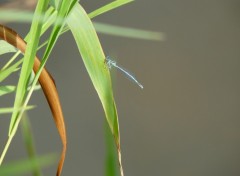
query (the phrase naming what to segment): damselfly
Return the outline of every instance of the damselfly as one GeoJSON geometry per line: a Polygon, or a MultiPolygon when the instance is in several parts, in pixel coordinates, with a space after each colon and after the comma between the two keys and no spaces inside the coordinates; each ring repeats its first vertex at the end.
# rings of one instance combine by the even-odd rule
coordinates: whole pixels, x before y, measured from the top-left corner
{"type": "Polygon", "coordinates": [[[113,67],[117,68],[119,70],[123,73],[124,73],[126,77],[136,83],[139,87],[143,89],[143,85],[137,81],[137,79],[131,74],[126,70],[121,67],[117,65],[116,61],[113,61],[108,55],[106,58],[106,63],[109,69],[111,69],[113,67]]]}

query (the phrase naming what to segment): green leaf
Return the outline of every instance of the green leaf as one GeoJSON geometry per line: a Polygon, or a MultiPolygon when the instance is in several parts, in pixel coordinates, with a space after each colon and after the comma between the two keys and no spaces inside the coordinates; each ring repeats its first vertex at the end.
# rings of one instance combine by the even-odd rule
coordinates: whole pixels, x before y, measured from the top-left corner
{"type": "MultiPolygon", "coordinates": [[[[16,90],[16,86],[6,85],[8,86],[0,86],[0,96],[1,96],[14,92],[16,90]]],[[[41,86],[39,85],[37,85],[34,87],[34,91],[37,90],[41,89],[41,86]]],[[[28,87],[28,91],[30,88],[31,87],[28,87]]]]}
{"type": "Polygon", "coordinates": [[[99,33],[102,33],[110,35],[118,36],[123,37],[140,39],[149,40],[164,41],[166,38],[165,34],[160,32],[154,32],[146,30],[134,29],[135,28],[124,27],[113,25],[101,23],[94,22],[94,26],[99,33]]]}
{"type": "MultiPolygon", "coordinates": [[[[29,118],[25,112],[24,114],[21,123],[21,129],[24,142],[26,150],[27,150],[28,156],[31,159],[37,159],[35,148],[35,144],[34,140],[33,133],[31,126],[31,124],[29,118]]],[[[35,165],[37,166],[32,170],[32,175],[37,176],[41,176],[41,170],[39,165],[35,165]]]]}
{"type": "Polygon", "coordinates": [[[0,86],[0,96],[1,96],[14,92],[16,87],[14,86],[0,86]]]}
{"type": "Polygon", "coordinates": [[[69,16],[67,23],[69,27],[72,32],[76,42],[86,68],[94,86],[97,92],[103,106],[108,124],[115,139],[115,142],[118,149],[119,159],[120,166],[121,166],[120,147],[120,143],[119,128],[117,112],[112,90],[112,86],[111,81],[110,74],[105,62],[105,56],[93,25],[91,21],[88,16],[84,10],[80,5],[76,5],[72,12],[69,16]]]}
{"type": "MultiPolygon", "coordinates": [[[[33,17],[33,13],[29,11],[22,11],[21,9],[21,11],[14,9],[6,9],[8,10],[1,9],[0,14],[0,21],[11,22],[11,21],[24,22],[31,22],[33,17]]],[[[40,18],[40,16],[37,17],[40,18]]]]}
{"type": "MultiPolygon", "coordinates": [[[[17,87],[16,98],[15,96],[14,107],[16,108],[20,107],[22,105],[27,89],[28,80],[32,70],[33,64],[37,49],[41,31],[42,23],[37,19],[39,19],[38,15],[43,13],[46,9],[48,2],[47,0],[39,0],[35,11],[33,20],[30,31],[30,35],[28,36],[32,39],[28,42],[27,46],[21,71],[19,81],[17,87]]],[[[13,113],[11,119],[9,130],[9,136],[13,136],[16,131],[18,124],[17,120],[20,121],[19,117],[18,119],[18,113],[14,112],[13,113]]]]}
{"type": "MultiPolygon", "coordinates": [[[[10,9],[4,10],[6,9],[1,9],[0,14],[0,21],[13,22],[19,22],[17,23],[27,22],[31,23],[33,18],[34,14],[32,11],[28,11],[22,10],[21,11],[14,9],[10,9]]],[[[38,14],[35,19],[41,22],[47,21],[45,20],[52,14],[48,12],[54,11],[53,10],[53,6],[52,8],[51,6],[45,14],[38,14]]]]}
{"type": "Polygon", "coordinates": [[[17,70],[18,70],[18,66],[22,63],[22,60],[19,60],[19,61],[15,63],[11,66],[3,70],[0,70],[0,82],[1,82],[6,79],[9,75],[17,70]]]}
{"type": "Polygon", "coordinates": [[[121,6],[134,1],[135,0],[116,0],[112,2],[100,8],[99,8],[96,10],[88,14],[89,16],[89,18],[93,18],[97,16],[107,12],[121,6]]]}
{"type": "Polygon", "coordinates": [[[110,75],[109,71],[105,63],[105,56],[95,30],[91,21],[88,16],[80,5],[77,5],[73,10],[73,12],[71,13],[67,22],[72,32],[83,60],[86,68],[102,103],[111,129],[111,130],[118,141],[118,123],[116,110],[112,90],[110,75]]]}
{"type": "Polygon", "coordinates": [[[51,165],[55,162],[57,158],[55,154],[49,154],[47,155],[38,157],[37,159],[28,159],[17,161],[10,163],[2,165],[0,169],[0,175],[5,176],[14,176],[12,175],[19,176],[20,174],[24,174],[28,173],[33,170],[37,167],[41,166],[42,167],[50,166],[51,165]]]}
{"type": "Polygon", "coordinates": [[[17,52],[17,49],[8,43],[3,40],[0,40],[0,55],[7,54],[5,53],[10,53],[17,52]]]}
{"type": "Polygon", "coordinates": [[[12,108],[0,108],[0,114],[4,114],[11,113],[15,111],[18,112],[24,109],[25,110],[30,110],[36,107],[34,106],[27,106],[25,107],[21,107],[17,109],[10,107],[12,108]]]}
{"type": "MultiPolygon", "coordinates": [[[[45,14],[44,22],[45,20],[45,22],[42,27],[41,31],[41,35],[43,35],[47,30],[55,21],[57,17],[57,11],[55,11],[53,7],[49,7],[45,14]]],[[[3,68],[0,72],[0,82],[12,73],[17,67],[21,62],[22,64],[22,58],[21,61],[18,61],[18,64],[14,64],[14,66],[9,70],[6,69],[17,57],[21,52],[19,50],[9,61],[3,68]],[[4,78],[1,78],[2,77],[4,78]]],[[[47,42],[44,43],[44,44],[38,47],[38,50],[47,44],[47,42]]],[[[29,35],[28,34],[25,38],[25,41],[28,41],[29,37],[29,35]]],[[[9,45],[8,42],[7,44],[9,45]]],[[[12,47],[14,48],[13,45],[12,47]]]]}
{"type": "Polygon", "coordinates": [[[117,160],[116,149],[114,144],[115,140],[114,142],[109,126],[105,120],[104,122],[105,140],[106,147],[105,152],[106,150],[105,159],[105,176],[118,176],[117,167],[116,162],[117,164],[117,160]]]}
{"type": "MultiPolygon", "coordinates": [[[[33,81],[32,86],[23,104],[26,106],[31,96],[33,89],[33,88],[36,84],[41,73],[54,46],[57,40],[64,25],[66,19],[72,8],[73,8],[77,1],[75,0],[70,1],[68,0],[64,0],[60,2],[58,8],[59,6],[57,17],[52,31],[49,38],[48,44],[45,51],[42,61],[33,81]]],[[[61,174],[63,164],[65,159],[66,145],[66,136],[64,123],[63,118],[60,114],[60,116],[55,116],[54,119],[63,143],[63,148],[61,157],[59,162],[57,171],[57,175],[61,174]]]]}
{"type": "Polygon", "coordinates": [[[76,0],[62,0],[64,1],[60,1],[59,6],[56,22],[55,23],[49,38],[48,44],[47,46],[42,60],[43,60],[41,65],[42,65],[46,62],[45,61],[49,56],[58,38],[63,27],[65,22],[65,18],[66,18],[68,14],[70,9],[71,9],[71,5],[76,3],[76,0]]]}

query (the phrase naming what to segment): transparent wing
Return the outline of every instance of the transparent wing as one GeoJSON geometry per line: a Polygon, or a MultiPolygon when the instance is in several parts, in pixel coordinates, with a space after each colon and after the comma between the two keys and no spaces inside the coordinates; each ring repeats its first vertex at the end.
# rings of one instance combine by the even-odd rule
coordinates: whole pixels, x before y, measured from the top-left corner
{"type": "Polygon", "coordinates": [[[125,69],[117,65],[116,61],[114,61],[108,56],[107,55],[106,62],[106,63],[109,69],[111,69],[113,67],[117,68],[119,70],[123,73],[124,73],[125,76],[130,80],[136,83],[139,87],[143,89],[143,85],[139,82],[138,81],[130,72],[125,69]]]}

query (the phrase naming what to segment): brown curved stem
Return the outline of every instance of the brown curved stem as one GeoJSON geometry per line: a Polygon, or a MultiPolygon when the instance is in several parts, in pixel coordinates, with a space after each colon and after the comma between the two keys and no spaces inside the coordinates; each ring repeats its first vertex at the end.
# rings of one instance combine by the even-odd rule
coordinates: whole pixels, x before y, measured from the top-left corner
{"type": "MultiPolygon", "coordinates": [[[[54,81],[48,71],[44,68],[42,71],[38,81],[39,81],[40,84],[47,100],[53,116],[56,125],[63,144],[63,147],[61,157],[58,165],[57,176],[60,176],[65,158],[65,157],[67,142],[65,126],[64,119],[61,106],[60,101],[56,87],[54,81]]],[[[14,46],[19,49],[22,53],[25,53],[26,47],[26,43],[14,30],[0,24],[0,38],[1,38],[10,44],[14,46]]],[[[34,60],[34,64],[33,69],[35,73],[38,71],[40,65],[40,61],[36,56],[34,60]]]]}

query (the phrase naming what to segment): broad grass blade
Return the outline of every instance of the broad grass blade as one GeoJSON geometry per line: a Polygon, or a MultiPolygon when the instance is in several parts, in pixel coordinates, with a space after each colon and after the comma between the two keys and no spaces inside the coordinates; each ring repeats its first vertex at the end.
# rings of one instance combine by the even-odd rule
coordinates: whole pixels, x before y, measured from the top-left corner
{"type": "Polygon", "coordinates": [[[120,140],[119,130],[118,117],[115,103],[113,95],[110,74],[105,62],[105,56],[93,25],[90,19],[84,10],[80,5],[76,5],[72,12],[69,16],[67,23],[74,37],[86,68],[94,86],[97,92],[103,106],[108,124],[115,139],[115,141],[118,151],[120,168],[121,170],[121,175],[123,175],[122,167],[121,163],[120,140]]]}

